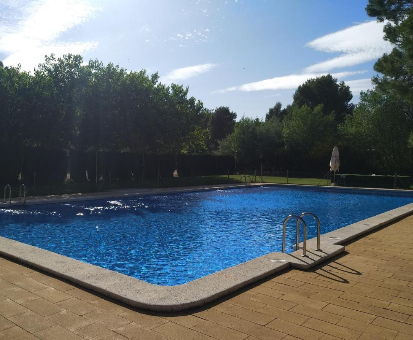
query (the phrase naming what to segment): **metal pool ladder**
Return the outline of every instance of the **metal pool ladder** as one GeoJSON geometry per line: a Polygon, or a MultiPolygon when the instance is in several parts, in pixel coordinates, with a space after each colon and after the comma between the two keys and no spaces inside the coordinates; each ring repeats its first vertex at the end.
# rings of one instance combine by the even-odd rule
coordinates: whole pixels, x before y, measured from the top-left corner
{"type": "Polygon", "coordinates": [[[301,256],[306,256],[306,249],[307,231],[307,227],[305,222],[302,217],[301,217],[297,215],[290,215],[284,220],[283,225],[283,237],[282,252],[285,253],[286,233],[286,225],[289,220],[293,218],[297,219],[296,230],[296,250],[300,249],[299,248],[299,226],[300,222],[302,222],[304,227],[304,232],[303,251],[303,255],[301,256]]]}
{"type": "Polygon", "coordinates": [[[19,191],[19,201],[21,201],[22,195],[22,190],[23,188],[23,193],[24,205],[26,205],[26,188],[25,184],[21,184],[19,191]]]}
{"type": "Polygon", "coordinates": [[[6,203],[6,199],[7,189],[9,190],[9,208],[11,205],[11,186],[8,184],[7,184],[4,189],[4,203],[6,203]]]}
{"type": "Polygon", "coordinates": [[[303,212],[303,213],[298,216],[299,215],[290,215],[284,220],[283,225],[283,237],[282,252],[285,253],[286,233],[286,225],[289,220],[294,218],[297,220],[296,229],[296,250],[300,249],[299,248],[299,226],[300,222],[302,222],[304,229],[303,251],[303,255],[301,256],[306,256],[306,252],[307,230],[307,226],[303,218],[304,216],[308,215],[314,217],[317,223],[317,249],[315,250],[319,251],[320,249],[320,222],[318,218],[315,214],[307,212],[303,212]]]}

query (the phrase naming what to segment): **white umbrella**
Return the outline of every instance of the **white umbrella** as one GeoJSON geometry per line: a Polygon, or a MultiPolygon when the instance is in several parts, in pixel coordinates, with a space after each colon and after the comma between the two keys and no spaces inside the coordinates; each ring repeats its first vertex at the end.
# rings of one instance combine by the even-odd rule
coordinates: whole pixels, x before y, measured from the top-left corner
{"type": "Polygon", "coordinates": [[[335,172],[339,170],[340,164],[339,151],[337,147],[335,146],[333,149],[331,158],[330,163],[330,170],[334,172],[334,185],[335,183],[335,172]]]}

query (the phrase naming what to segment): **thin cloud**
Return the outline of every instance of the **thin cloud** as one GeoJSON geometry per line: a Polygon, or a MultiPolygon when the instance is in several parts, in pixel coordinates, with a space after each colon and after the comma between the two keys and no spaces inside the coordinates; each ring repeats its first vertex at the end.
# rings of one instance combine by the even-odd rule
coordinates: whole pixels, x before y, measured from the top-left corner
{"type": "Polygon", "coordinates": [[[170,82],[179,81],[191,78],[205,73],[208,72],[217,66],[216,64],[208,63],[204,64],[201,64],[193,66],[175,69],[173,70],[164,77],[162,77],[161,81],[166,82],[170,82]]]}
{"type": "Polygon", "coordinates": [[[357,95],[361,93],[360,92],[369,90],[374,88],[374,86],[370,78],[363,78],[365,79],[361,79],[348,81],[345,84],[349,86],[352,92],[352,93],[357,95]]]}
{"type": "MultiPolygon", "coordinates": [[[[225,93],[235,91],[240,91],[247,92],[267,90],[295,89],[302,84],[307,81],[307,80],[329,74],[327,73],[307,73],[305,74],[295,74],[281,77],[277,77],[256,82],[244,84],[240,86],[232,87],[222,90],[216,91],[213,93],[225,93]]],[[[347,77],[357,74],[365,73],[367,71],[356,71],[354,72],[343,72],[332,74],[333,77],[340,80],[347,77]]]]}
{"type": "Polygon", "coordinates": [[[61,43],[57,41],[58,37],[63,33],[74,27],[83,23],[91,18],[98,9],[90,0],[38,0],[30,2],[23,7],[17,8],[15,5],[17,1],[9,1],[2,4],[9,20],[0,25],[0,51],[8,56],[4,61],[4,65],[15,65],[19,62],[24,70],[31,70],[44,60],[44,55],[54,53],[58,56],[67,53],[83,53],[96,47],[98,42],[85,42],[61,43]]]}
{"type": "Polygon", "coordinates": [[[383,39],[384,34],[383,29],[385,22],[381,23],[374,21],[371,21],[355,25],[346,29],[329,34],[309,42],[306,46],[321,51],[329,53],[343,53],[342,55],[307,67],[304,71],[308,73],[317,72],[325,72],[334,69],[352,66],[377,59],[385,53],[389,53],[393,49],[393,45],[383,39]]]}

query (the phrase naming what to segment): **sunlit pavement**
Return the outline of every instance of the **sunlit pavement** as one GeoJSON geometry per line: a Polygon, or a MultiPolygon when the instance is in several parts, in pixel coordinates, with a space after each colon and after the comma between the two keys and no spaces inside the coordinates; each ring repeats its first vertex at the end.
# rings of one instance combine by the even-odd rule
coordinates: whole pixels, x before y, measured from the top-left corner
{"type": "Polygon", "coordinates": [[[254,285],[200,309],[178,314],[148,314],[108,300],[78,287],[0,257],[0,339],[42,339],[46,340],[97,339],[283,339],[352,339],[356,340],[379,339],[413,340],[413,217],[409,217],[346,246],[347,253],[309,271],[290,270],[254,285]]]}

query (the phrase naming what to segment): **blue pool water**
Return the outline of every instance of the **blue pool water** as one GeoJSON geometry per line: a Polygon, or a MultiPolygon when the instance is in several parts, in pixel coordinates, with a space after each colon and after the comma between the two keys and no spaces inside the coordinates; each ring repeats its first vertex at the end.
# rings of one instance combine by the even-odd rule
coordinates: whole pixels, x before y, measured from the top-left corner
{"type": "MultiPolygon", "coordinates": [[[[298,214],[304,211],[314,212],[321,220],[322,234],[412,202],[413,198],[390,195],[374,195],[360,191],[341,192],[307,188],[261,187],[139,197],[29,206],[25,209],[0,209],[0,236],[6,237],[128,275],[157,285],[173,285],[182,284],[274,251],[281,251],[282,241],[282,222],[288,214],[298,214]]],[[[295,237],[295,221],[290,222],[287,233],[287,250],[291,252],[295,237]]],[[[309,238],[316,237],[315,223],[308,217],[309,238]]]]}

